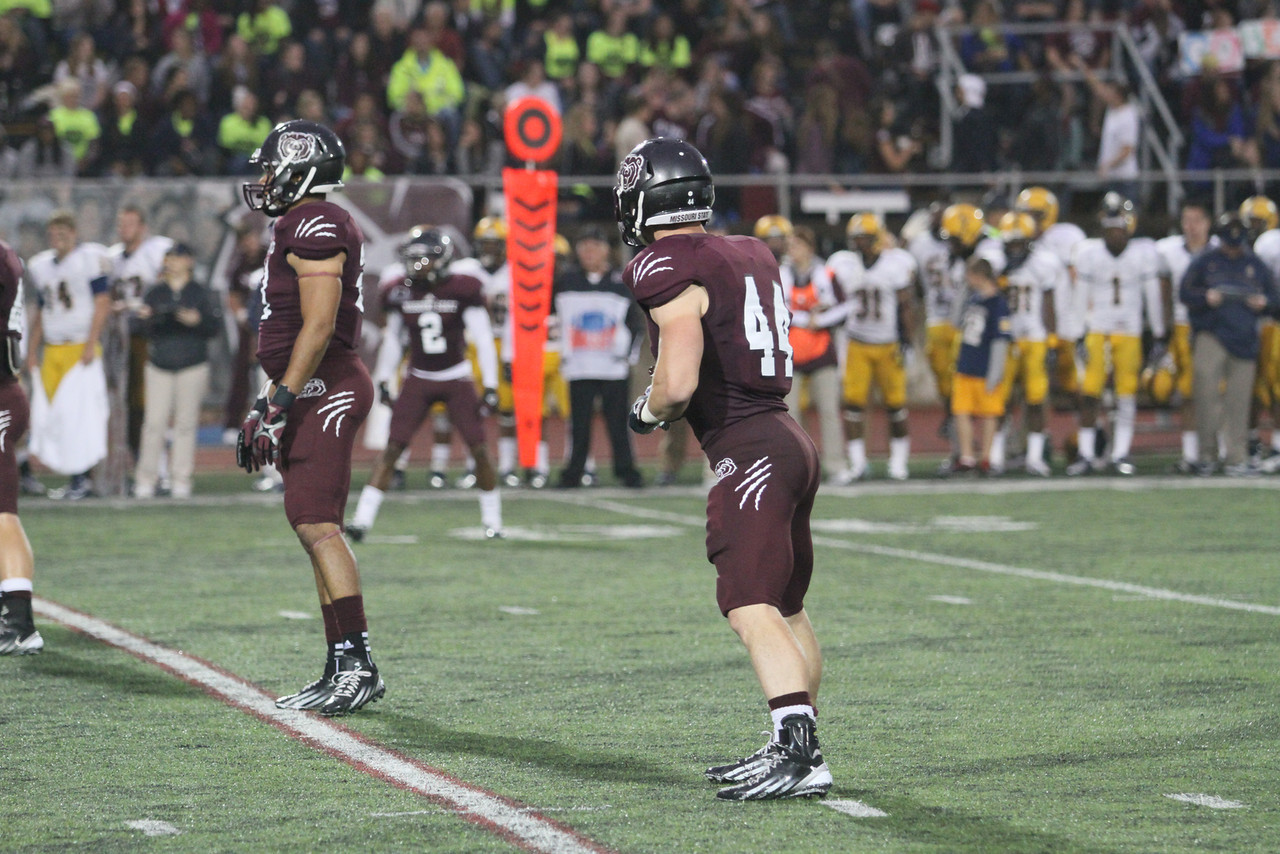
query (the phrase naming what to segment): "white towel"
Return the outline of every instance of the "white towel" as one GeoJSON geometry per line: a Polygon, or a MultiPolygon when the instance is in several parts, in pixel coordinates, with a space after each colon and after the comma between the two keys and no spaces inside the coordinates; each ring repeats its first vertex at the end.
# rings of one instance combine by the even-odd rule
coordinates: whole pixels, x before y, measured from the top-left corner
{"type": "Polygon", "coordinates": [[[42,463],[57,473],[71,475],[86,472],[106,457],[109,404],[103,361],[99,358],[87,366],[79,362],[63,377],[51,403],[47,398],[38,368],[32,371],[31,419],[29,449],[42,463]]]}

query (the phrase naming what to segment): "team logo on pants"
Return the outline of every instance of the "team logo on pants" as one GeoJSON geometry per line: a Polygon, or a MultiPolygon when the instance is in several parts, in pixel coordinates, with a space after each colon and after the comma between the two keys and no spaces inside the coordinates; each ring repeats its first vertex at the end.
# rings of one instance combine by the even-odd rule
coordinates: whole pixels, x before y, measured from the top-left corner
{"type": "Polygon", "coordinates": [[[327,387],[323,379],[313,377],[306,382],[297,398],[301,398],[322,397],[327,391],[327,387]]]}
{"type": "Polygon", "coordinates": [[[347,413],[355,406],[355,391],[342,391],[334,393],[324,405],[318,408],[317,412],[325,415],[325,421],[322,427],[322,432],[327,432],[332,424],[335,437],[340,437],[341,426],[347,413]]]}
{"type": "Polygon", "coordinates": [[[740,509],[744,509],[747,502],[754,496],[753,509],[759,509],[760,500],[767,486],[767,481],[771,473],[772,464],[768,462],[769,458],[767,456],[757,460],[746,472],[741,483],[735,488],[734,492],[742,492],[742,497],[739,505],[740,509]]]}

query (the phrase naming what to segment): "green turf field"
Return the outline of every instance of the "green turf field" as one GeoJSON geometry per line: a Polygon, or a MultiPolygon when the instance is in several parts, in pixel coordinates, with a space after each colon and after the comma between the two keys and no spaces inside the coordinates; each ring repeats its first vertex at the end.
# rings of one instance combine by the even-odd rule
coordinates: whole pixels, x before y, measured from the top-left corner
{"type": "MultiPolygon", "coordinates": [[[[826,654],[819,734],[837,783],[826,801],[720,804],[700,770],[755,749],[768,719],[745,656],[713,603],[714,573],[702,554],[703,501],[696,489],[519,493],[504,505],[512,538],[499,543],[466,539],[479,525],[473,498],[413,492],[387,500],[372,541],[359,546],[374,651],[388,685],[388,697],[344,723],[379,744],[536,810],[608,850],[663,852],[1280,851],[1280,573],[1276,573],[1280,492],[1268,482],[1098,480],[889,486],[824,493],[815,511],[818,567],[808,606],[826,654]],[[860,802],[887,815],[855,818],[829,807],[835,801],[860,802]],[[1173,794],[1213,796],[1213,806],[1173,800],[1173,794]]],[[[44,655],[0,661],[0,851],[503,851],[514,846],[420,796],[362,773],[146,663],[46,620],[44,655]],[[167,822],[169,835],[148,836],[142,821],[167,822]]],[[[275,499],[228,491],[231,481],[217,480],[192,504],[25,502],[22,517],[37,553],[36,594],[206,660],[271,692],[285,694],[317,675],[323,652],[309,572],[275,499]]]]}

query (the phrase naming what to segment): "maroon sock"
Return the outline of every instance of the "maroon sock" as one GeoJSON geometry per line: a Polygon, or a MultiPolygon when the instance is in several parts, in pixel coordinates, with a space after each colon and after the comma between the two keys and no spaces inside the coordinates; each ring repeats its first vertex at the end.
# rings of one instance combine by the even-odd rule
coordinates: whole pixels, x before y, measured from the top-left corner
{"type": "Polygon", "coordinates": [[[797,706],[801,705],[813,707],[813,704],[807,691],[800,691],[775,697],[768,700],[768,705],[771,711],[773,711],[790,706],[797,706]]]}
{"type": "Polygon", "coordinates": [[[330,647],[342,639],[342,635],[333,604],[322,604],[321,607],[326,642],[330,647]]]}
{"type": "Polygon", "coordinates": [[[362,595],[358,594],[333,600],[331,605],[339,634],[344,636],[354,632],[367,632],[367,626],[362,595]]]}
{"type": "Polygon", "coordinates": [[[333,600],[333,605],[336,621],[341,633],[341,644],[346,654],[371,662],[371,655],[369,647],[367,624],[363,606],[363,598],[360,594],[333,600]]]}

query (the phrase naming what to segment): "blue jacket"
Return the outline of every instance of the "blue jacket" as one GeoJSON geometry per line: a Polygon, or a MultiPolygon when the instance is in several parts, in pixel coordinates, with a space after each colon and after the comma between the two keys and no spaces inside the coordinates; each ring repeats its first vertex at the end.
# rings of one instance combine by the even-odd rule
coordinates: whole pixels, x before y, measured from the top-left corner
{"type": "Polygon", "coordinates": [[[1208,332],[1217,337],[1229,354],[1236,358],[1256,359],[1259,349],[1258,327],[1260,315],[1244,302],[1249,295],[1262,294],[1267,298],[1267,306],[1263,313],[1276,313],[1280,308],[1280,298],[1267,265],[1247,248],[1239,258],[1230,259],[1219,246],[1206,250],[1193,260],[1184,274],[1178,296],[1187,307],[1193,333],[1208,332]],[[1211,288],[1220,292],[1224,300],[1216,307],[1209,307],[1204,294],[1211,288]]]}

